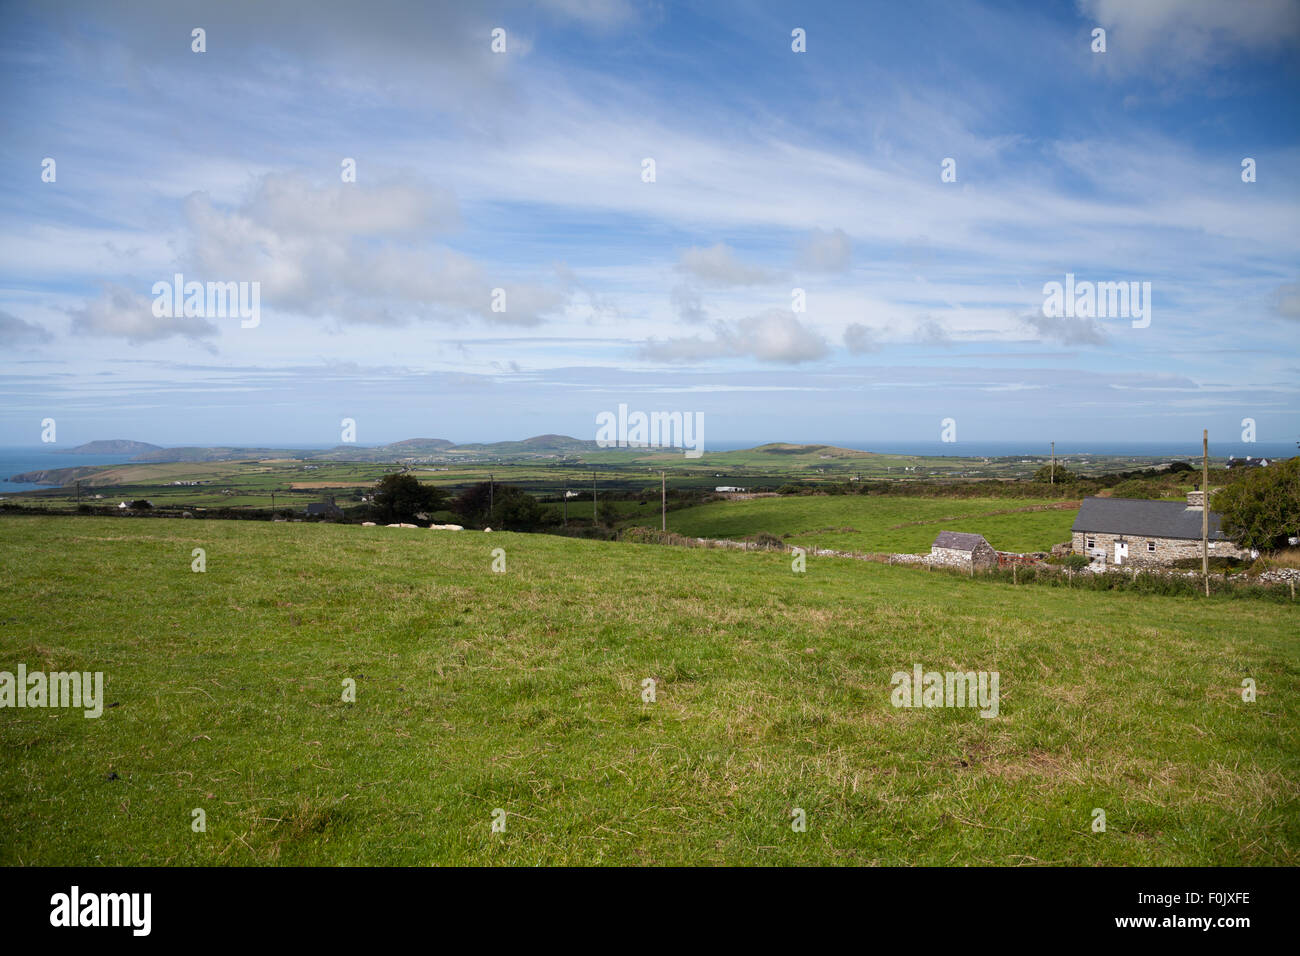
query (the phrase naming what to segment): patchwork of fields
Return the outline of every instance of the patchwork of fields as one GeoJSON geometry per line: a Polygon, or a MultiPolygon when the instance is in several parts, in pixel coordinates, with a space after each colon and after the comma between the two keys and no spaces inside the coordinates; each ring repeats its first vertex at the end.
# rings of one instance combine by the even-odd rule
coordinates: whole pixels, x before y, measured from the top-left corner
{"type": "Polygon", "coordinates": [[[898,496],[835,495],[829,496],[801,496],[713,502],[671,513],[669,530],[696,537],[736,539],[762,532],[788,537],[786,543],[802,547],[865,552],[926,553],[940,529],[982,534],[996,550],[1023,552],[1048,550],[1055,543],[1070,541],[1070,529],[1078,509],[1078,501],[1052,502],[1039,499],[1001,499],[913,498],[898,496]]]}
{"type": "MultiPolygon", "coordinates": [[[[0,670],[103,671],[108,705],[97,720],[69,710],[3,709],[0,722],[0,864],[681,864],[1300,864],[1300,612],[1282,604],[1023,587],[847,560],[809,559],[807,574],[792,574],[788,554],[667,548],[522,535],[273,523],[30,517],[0,520],[0,670]],[[913,668],[1000,672],[1000,715],[984,720],[975,709],[897,709],[890,705],[891,673],[913,668]],[[206,573],[191,571],[193,548],[206,550],[206,573]],[[1258,701],[1241,700],[1245,677],[1258,682],[1258,701]],[[1093,808],[1105,809],[1107,832],[1092,832],[1093,808]],[[504,549],[506,573],[492,573],[493,548],[504,549]],[[207,832],[191,830],[193,809],[205,810],[207,832]],[[644,679],[657,681],[655,702],[642,701],[644,679]],[[791,829],[795,809],[806,812],[806,833],[791,829]],[[356,703],[341,700],[347,678],[356,681],[356,703]],[[505,832],[491,830],[495,809],[505,810],[505,832]]],[[[917,549],[931,528],[891,528],[890,499],[869,498],[853,518],[856,549],[917,549]]],[[[1043,512],[1044,528],[1004,537],[985,520],[953,527],[984,532],[998,548],[1045,547],[1073,512],[1043,512]]],[[[696,508],[699,533],[732,535],[723,509],[696,508]]],[[[997,503],[934,501],[936,515],[1014,507],[997,503]]],[[[816,498],[779,533],[820,527],[816,498]]]]}

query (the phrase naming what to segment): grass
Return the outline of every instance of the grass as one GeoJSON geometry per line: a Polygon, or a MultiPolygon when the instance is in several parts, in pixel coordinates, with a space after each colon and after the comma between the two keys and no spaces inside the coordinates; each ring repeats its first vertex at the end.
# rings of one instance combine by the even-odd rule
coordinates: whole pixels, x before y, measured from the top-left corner
{"type": "Polygon", "coordinates": [[[807,574],[791,573],[788,554],[679,549],[534,536],[272,523],[31,517],[0,519],[0,669],[104,671],[109,705],[98,720],[51,708],[0,711],[0,862],[8,864],[857,864],[1296,865],[1299,861],[1300,612],[1283,605],[1020,587],[848,560],[809,558],[807,574]],[[889,675],[912,667],[999,671],[1002,713],[992,720],[966,709],[894,709],[889,675]],[[190,572],[192,548],[206,549],[207,573],[190,572]],[[507,573],[491,573],[492,548],[505,549],[507,573]],[[1093,807],[1106,810],[1108,831],[1091,833],[1093,807]],[[792,809],[807,811],[807,833],[791,831],[792,809]],[[1258,701],[1240,699],[1244,677],[1258,682],[1258,701]],[[191,831],[192,809],[206,810],[207,832],[191,831]],[[507,811],[505,833],[490,830],[494,807],[507,811]],[[658,681],[655,704],[640,699],[645,678],[658,681]],[[343,679],[356,680],[356,703],[341,701],[343,679]]]}
{"type": "Polygon", "coordinates": [[[865,552],[926,553],[940,529],[982,534],[995,549],[1007,551],[1047,551],[1053,544],[1070,540],[1070,528],[1077,513],[1078,502],[1046,502],[1040,499],[959,499],[856,495],[819,495],[815,496],[789,496],[715,502],[675,511],[669,517],[669,530],[690,536],[735,539],[763,532],[785,537],[786,543],[803,547],[865,552]]]}

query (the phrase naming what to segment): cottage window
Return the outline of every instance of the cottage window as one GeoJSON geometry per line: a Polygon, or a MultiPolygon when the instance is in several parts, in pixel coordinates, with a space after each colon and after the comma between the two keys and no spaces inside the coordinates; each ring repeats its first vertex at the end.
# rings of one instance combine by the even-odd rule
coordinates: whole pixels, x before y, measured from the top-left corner
{"type": "Polygon", "coordinates": [[[1086,538],[1086,546],[1088,549],[1092,549],[1096,547],[1096,543],[1095,538],[1086,538]]]}
{"type": "Polygon", "coordinates": [[[1147,541],[1147,552],[1156,552],[1156,543],[1153,541],[1147,541]]]}

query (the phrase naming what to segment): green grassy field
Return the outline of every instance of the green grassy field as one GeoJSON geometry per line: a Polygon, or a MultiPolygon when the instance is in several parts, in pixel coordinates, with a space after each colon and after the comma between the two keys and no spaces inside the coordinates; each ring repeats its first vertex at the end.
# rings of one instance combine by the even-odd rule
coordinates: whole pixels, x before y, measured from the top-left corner
{"type": "Polygon", "coordinates": [[[1009,585],[841,559],[811,559],[800,576],[784,554],[683,549],[531,536],[300,524],[37,517],[0,519],[0,668],[104,671],[109,705],[98,720],[68,710],[0,710],[0,862],[11,864],[1204,864],[1300,864],[1300,611],[1268,602],[1156,597],[1009,585]],[[974,709],[897,709],[890,705],[890,675],[917,663],[934,670],[998,670],[1001,680],[1000,716],[985,720],[974,709]],[[190,571],[194,547],[206,549],[207,573],[190,571]],[[1244,677],[1258,681],[1258,701],[1242,702],[1244,677]],[[491,572],[492,548],[505,549],[506,573],[491,572]],[[1106,810],[1107,832],[1091,832],[1093,808],[1106,810]],[[642,702],[642,680],[657,680],[657,702],[642,702]],[[191,831],[192,809],[206,811],[207,832],[191,831]],[[507,811],[505,832],[491,832],[493,809],[507,811]],[[341,701],[344,679],[356,680],[356,703],[341,701]],[[794,808],[806,811],[807,832],[791,830],[794,808]]]}
{"type": "Polygon", "coordinates": [[[786,542],[800,547],[867,552],[926,553],[940,529],[982,534],[998,551],[1047,551],[1053,544],[1070,540],[1070,528],[1077,513],[1078,502],[1046,502],[1041,499],[957,499],[890,496],[833,495],[778,497],[714,502],[674,512],[669,517],[669,529],[684,535],[712,538],[736,539],[762,532],[788,537],[786,542]]]}

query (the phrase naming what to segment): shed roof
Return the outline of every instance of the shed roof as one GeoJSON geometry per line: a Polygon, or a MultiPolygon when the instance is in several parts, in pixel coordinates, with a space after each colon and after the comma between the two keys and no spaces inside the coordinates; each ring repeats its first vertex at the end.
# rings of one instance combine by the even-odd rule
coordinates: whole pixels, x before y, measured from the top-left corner
{"type": "MultiPolygon", "coordinates": [[[[1170,502],[1136,499],[1088,497],[1083,500],[1071,530],[1081,532],[1111,533],[1144,536],[1200,540],[1202,527],[1202,508],[1188,508],[1183,502],[1170,502]]],[[[1220,514],[1211,510],[1209,517],[1209,540],[1227,540],[1220,528],[1220,514]]]]}
{"type": "Polygon", "coordinates": [[[981,545],[991,547],[981,535],[970,533],[964,533],[948,531],[941,531],[933,543],[932,547],[970,552],[974,551],[981,545]]]}

